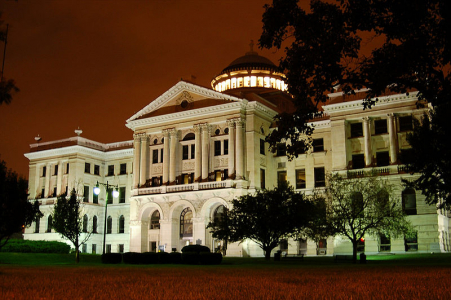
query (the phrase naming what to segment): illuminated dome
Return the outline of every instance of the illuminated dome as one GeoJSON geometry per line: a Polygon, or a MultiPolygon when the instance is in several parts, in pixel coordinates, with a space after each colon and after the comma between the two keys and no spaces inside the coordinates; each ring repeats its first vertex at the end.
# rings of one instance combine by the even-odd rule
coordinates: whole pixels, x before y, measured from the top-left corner
{"type": "Polygon", "coordinates": [[[230,90],[246,88],[263,89],[274,89],[284,91],[288,90],[285,82],[285,78],[284,74],[280,72],[275,64],[268,59],[262,56],[259,56],[258,53],[253,51],[253,41],[250,42],[251,51],[233,61],[218,75],[211,81],[212,88],[217,91],[222,92],[230,90]]]}

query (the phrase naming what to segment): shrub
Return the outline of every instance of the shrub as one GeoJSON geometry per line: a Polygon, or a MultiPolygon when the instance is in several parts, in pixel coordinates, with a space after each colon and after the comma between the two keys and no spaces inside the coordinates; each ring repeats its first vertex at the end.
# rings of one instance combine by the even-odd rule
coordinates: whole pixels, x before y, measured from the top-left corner
{"type": "Polygon", "coordinates": [[[171,263],[171,258],[169,253],[165,252],[159,252],[157,253],[158,257],[158,262],[161,264],[166,264],[171,263]]]}
{"type": "Polygon", "coordinates": [[[195,252],[185,252],[181,254],[181,259],[183,264],[199,264],[199,254],[195,252]]]}
{"type": "Polygon", "coordinates": [[[184,247],[183,247],[181,251],[183,253],[193,252],[197,253],[204,252],[210,252],[210,250],[207,246],[199,245],[189,245],[184,247]]]}
{"type": "Polygon", "coordinates": [[[122,261],[122,254],[120,253],[104,253],[106,254],[102,254],[102,263],[107,264],[120,264],[122,261]]]}
{"type": "Polygon", "coordinates": [[[221,263],[222,261],[222,254],[220,253],[209,253],[201,252],[203,253],[199,253],[198,258],[200,264],[203,265],[216,265],[221,263]]]}
{"type": "Polygon", "coordinates": [[[169,252],[170,263],[175,264],[181,264],[182,262],[182,254],[178,252],[171,252],[170,254],[169,252]]]}
{"type": "Polygon", "coordinates": [[[144,252],[146,253],[142,253],[141,258],[142,258],[141,263],[144,264],[157,264],[159,259],[158,254],[154,252],[144,252]]]}
{"type": "Polygon", "coordinates": [[[70,246],[66,243],[54,241],[34,241],[28,240],[10,239],[6,245],[1,248],[1,252],[5,252],[28,253],[52,253],[67,254],[70,250],[70,246]]]}
{"type": "Polygon", "coordinates": [[[143,255],[142,253],[132,252],[127,252],[122,254],[124,264],[142,264],[143,262],[143,255]]]}

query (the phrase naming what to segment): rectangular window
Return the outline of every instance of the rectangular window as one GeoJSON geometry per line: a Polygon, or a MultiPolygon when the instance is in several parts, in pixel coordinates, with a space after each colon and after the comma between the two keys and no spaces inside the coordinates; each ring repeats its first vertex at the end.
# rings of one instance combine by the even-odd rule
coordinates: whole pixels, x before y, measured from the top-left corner
{"type": "Polygon", "coordinates": [[[65,194],[67,197],[68,193],[68,186],[66,186],[65,190],[65,194]]]}
{"type": "MultiPolygon", "coordinates": [[[[228,169],[224,169],[223,172],[223,179],[225,180],[229,178],[228,175],[228,169]]],[[[193,176],[194,178],[194,173],[193,176]]]]}
{"type": "Polygon", "coordinates": [[[189,156],[189,150],[188,145],[183,145],[182,150],[182,158],[183,160],[187,160],[189,156]]]}
{"type": "Polygon", "coordinates": [[[41,198],[45,198],[45,190],[46,189],[42,188],[41,193],[41,198]]]}
{"type": "Polygon", "coordinates": [[[365,168],[365,165],[364,154],[354,154],[356,155],[352,155],[352,168],[355,169],[360,169],[365,168]]]}
{"type": "Polygon", "coordinates": [[[387,133],[387,120],[385,119],[381,120],[375,120],[374,122],[375,130],[375,134],[382,134],[387,133]]]}
{"type": "Polygon", "coordinates": [[[224,140],[223,145],[223,153],[224,155],[228,155],[228,140],[224,140]]]}
{"type": "Polygon", "coordinates": [[[320,152],[324,151],[324,145],[323,138],[318,138],[320,139],[313,139],[313,143],[312,144],[313,148],[313,152],[320,152]]]}
{"type": "Polygon", "coordinates": [[[266,184],[264,183],[266,182],[265,175],[265,171],[264,169],[260,169],[260,185],[261,189],[265,189],[266,188],[266,184]]]}
{"type": "Polygon", "coordinates": [[[53,195],[51,196],[56,197],[57,197],[57,189],[55,186],[53,190],[53,195]]]}
{"type": "Polygon", "coordinates": [[[92,244],[92,254],[96,254],[96,244],[92,244]]]}
{"type": "Polygon", "coordinates": [[[351,125],[350,123],[351,134],[351,138],[358,137],[364,136],[363,135],[363,130],[362,123],[352,123],[351,125]]]}
{"type": "Polygon", "coordinates": [[[191,150],[190,157],[191,159],[195,159],[195,144],[191,144],[191,150]]]}
{"type": "Polygon", "coordinates": [[[401,149],[400,152],[400,157],[399,155],[400,163],[403,164],[408,164],[413,162],[414,160],[414,156],[413,149],[411,148],[407,149],[401,149]]]}
{"type": "Polygon", "coordinates": [[[158,163],[158,149],[154,149],[152,152],[152,163],[154,164],[158,163]]]}
{"type": "Polygon", "coordinates": [[[67,163],[66,168],[66,174],[70,173],[69,172],[69,168],[70,170],[69,165],[69,163],[67,163]]]}
{"type": "Polygon", "coordinates": [[[126,163],[122,163],[121,165],[120,163],[120,175],[122,175],[126,174],[126,168],[127,170],[126,165],[126,163]]]}
{"type": "Polygon", "coordinates": [[[119,244],[118,247],[118,253],[124,253],[124,244],[119,244]]]}
{"type": "Polygon", "coordinates": [[[278,186],[280,187],[282,184],[287,182],[287,172],[285,171],[278,171],[278,186]]]}
{"type": "Polygon", "coordinates": [[[376,155],[377,166],[388,166],[390,161],[389,160],[389,152],[387,151],[383,151],[385,152],[377,152],[376,155]]]}
{"type": "Polygon", "coordinates": [[[108,165],[108,172],[107,176],[114,176],[114,165],[108,165]]]}
{"type": "Polygon", "coordinates": [[[408,237],[405,237],[405,241],[404,239],[405,245],[405,251],[417,251],[418,249],[418,243],[417,236],[417,232],[413,233],[408,237]]]}
{"type": "Polygon", "coordinates": [[[299,169],[301,170],[296,170],[296,189],[304,189],[306,188],[306,184],[305,169],[299,169]]]}
{"type": "Polygon", "coordinates": [[[94,204],[98,204],[98,194],[97,196],[94,192],[93,195],[93,202],[94,204]]]}
{"type": "Polygon", "coordinates": [[[221,141],[214,141],[214,155],[216,156],[220,156],[221,154],[221,141]]]}
{"type": "Polygon", "coordinates": [[[222,174],[221,170],[216,170],[215,173],[215,179],[213,180],[217,181],[221,181],[222,179],[222,174]]]}
{"type": "Polygon", "coordinates": [[[109,189],[107,192],[107,200],[108,198],[107,204],[113,204],[113,193],[112,195],[113,189],[109,189]]]}
{"type": "Polygon", "coordinates": [[[390,252],[391,250],[391,243],[390,236],[386,236],[385,234],[381,233],[379,236],[379,252],[390,252]]]}
{"type": "Polygon", "coordinates": [[[43,166],[42,171],[42,177],[45,177],[46,175],[46,166],[43,166]]]}
{"type": "Polygon", "coordinates": [[[111,253],[111,244],[107,244],[106,247],[106,253],[111,253]]]}
{"type": "Polygon", "coordinates": [[[262,139],[260,139],[260,153],[261,155],[265,155],[265,141],[262,139]]]}
{"type": "Polygon", "coordinates": [[[85,168],[84,172],[86,173],[90,173],[90,163],[85,163],[85,168]]]}
{"type": "Polygon", "coordinates": [[[399,131],[411,131],[413,128],[412,116],[401,116],[403,117],[399,117],[399,131]]]}
{"type": "Polygon", "coordinates": [[[163,161],[163,158],[164,150],[162,147],[160,150],[160,163],[164,162],[163,161]]]}
{"type": "Polygon", "coordinates": [[[324,167],[317,167],[319,168],[314,168],[314,173],[315,187],[325,187],[325,171],[324,167]]]}
{"type": "Polygon", "coordinates": [[[285,156],[286,154],[286,144],[284,143],[279,143],[277,144],[277,148],[276,155],[279,156],[285,156]]]}
{"type": "Polygon", "coordinates": [[[90,187],[88,186],[84,186],[84,189],[83,202],[89,202],[90,187]]]}
{"type": "Polygon", "coordinates": [[[126,187],[120,187],[119,190],[119,203],[125,203],[126,195],[126,187]]]}
{"type": "Polygon", "coordinates": [[[100,175],[100,166],[98,165],[94,165],[94,175],[100,175]]]}
{"type": "Polygon", "coordinates": [[[55,165],[54,171],[54,175],[58,175],[58,165],[55,165]]]}

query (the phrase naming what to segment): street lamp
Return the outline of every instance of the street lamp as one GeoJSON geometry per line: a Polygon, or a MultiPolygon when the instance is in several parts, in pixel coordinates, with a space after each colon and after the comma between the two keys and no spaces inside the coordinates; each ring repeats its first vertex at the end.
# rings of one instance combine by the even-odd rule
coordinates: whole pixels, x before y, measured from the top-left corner
{"type": "Polygon", "coordinates": [[[94,194],[99,195],[100,193],[100,185],[105,187],[106,189],[105,209],[104,224],[104,229],[103,246],[103,250],[102,254],[105,254],[106,229],[107,221],[107,208],[108,200],[109,190],[114,189],[112,192],[113,198],[118,198],[119,194],[120,193],[116,190],[118,189],[118,185],[112,185],[107,182],[106,184],[104,183],[99,183],[97,180],[97,183],[93,190],[94,194]]]}

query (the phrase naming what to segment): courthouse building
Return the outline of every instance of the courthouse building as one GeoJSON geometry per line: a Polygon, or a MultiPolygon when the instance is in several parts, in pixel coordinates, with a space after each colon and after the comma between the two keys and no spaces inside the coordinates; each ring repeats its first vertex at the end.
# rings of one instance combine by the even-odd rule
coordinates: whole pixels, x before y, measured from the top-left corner
{"type": "MultiPolygon", "coordinates": [[[[325,186],[325,174],[336,171],[344,176],[365,176],[372,173],[384,177],[397,187],[396,192],[417,233],[416,237],[396,239],[384,236],[367,236],[358,249],[367,253],[392,252],[443,252],[449,250],[449,219],[446,211],[427,205],[421,192],[404,188],[400,179],[414,179],[417,175],[408,174],[402,159],[409,156],[409,145],[405,138],[412,129],[412,118],[420,118],[428,106],[418,106],[416,93],[381,96],[376,106],[369,110],[362,110],[363,92],[347,98],[340,91],[330,95],[330,101],[323,106],[324,116],[314,120],[313,148],[290,162],[285,155],[284,144],[280,144],[276,153],[270,153],[264,139],[274,127],[273,116],[293,107],[283,76],[270,60],[250,51],[232,62],[212,80],[212,89],[182,80],[128,119],[125,124],[132,132],[130,141],[104,144],[83,138],[80,130],[71,138],[48,142],[38,141],[30,146],[30,152],[24,155],[29,159],[29,199],[39,199],[44,216],[25,231],[23,238],[33,240],[61,240],[60,235],[50,228],[51,214],[57,195],[76,189],[84,198],[84,231],[93,233],[81,250],[88,253],[102,253],[104,227],[106,227],[106,252],[180,251],[186,244],[201,244],[216,250],[223,242],[214,239],[206,228],[207,224],[222,214],[224,207],[230,207],[232,199],[264,188],[272,189],[281,181],[289,181],[298,192],[308,192],[325,186]],[[105,214],[106,189],[102,186],[98,196],[92,192],[98,182],[117,186],[119,197],[108,196],[107,214],[105,214]]],[[[307,239],[282,242],[279,249],[292,254],[327,255],[352,252],[352,245],[345,239],[337,237],[323,240],[318,245],[307,239]]],[[[252,241],[228,245],[227,256],[263,256],[263,251],[252,241]]]]}

